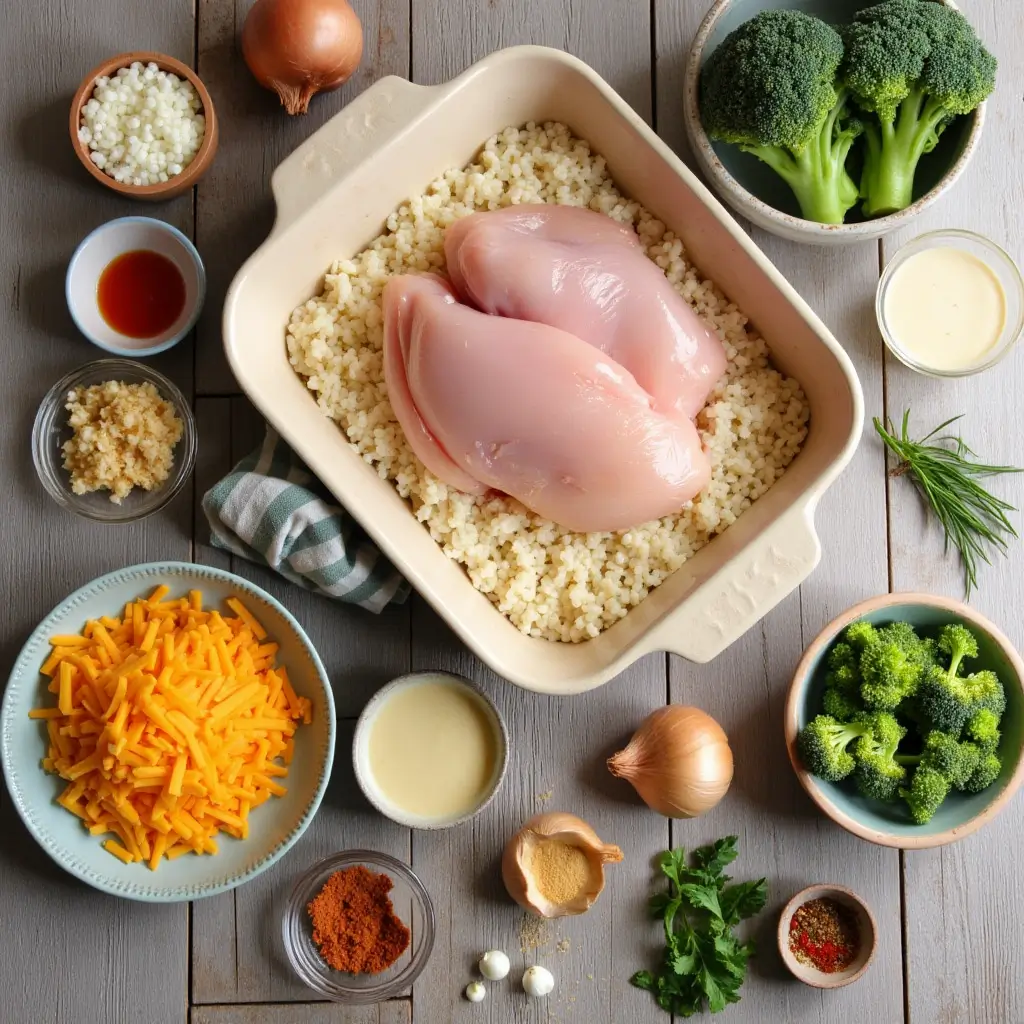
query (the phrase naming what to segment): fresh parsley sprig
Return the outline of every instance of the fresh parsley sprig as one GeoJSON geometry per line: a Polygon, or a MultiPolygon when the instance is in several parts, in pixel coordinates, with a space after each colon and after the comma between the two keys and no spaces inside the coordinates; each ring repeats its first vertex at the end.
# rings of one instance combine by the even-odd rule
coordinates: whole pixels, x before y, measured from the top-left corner
{"type": "Polygon", "coordinates": [[[979,561],[990,563],[989,549],[1005,554],[1009,539],[1018,536],[1006,513],[1017,511],[1014,506],[987,491],[977,480],[1000,475],[1019,473],[1021,469],[1009,466],[988,465],[975,461],[976,455],[961,437],[941,432],[963,417],[952,417],[916,442],[909,437],[909,410],[906,410],[898,435],[893,423],[874,418],[875,430],[898,461],[891,476],[909,475],[944,528],[947,550],[951,543],[959,553],[965,575],[965,593],[968,600],[976,587],[979,561]]]}
{"type": "Polygon", "coordinates": [[[713,1014],[740,1000],[739,990],[746,977],[747,962],[754,952],[752,941],[742,942],[731,932],[734,925],[762,910],[768,900],[766,879],[733,884],[723,869],[738,857],[737,836],[729,836],[692,852],[692,866],[688,865],[684,848],[664,852],[660,859],[660,869],[670,882],[668,892],[655,894],[649,902],[653,916],[663,921],[666,945],[662,965],[656,972],[638,971],[629,979],[632,985],[653,993],[660,1008],[686,1018],[700,1012],[706,1002],[713,1014]]]}

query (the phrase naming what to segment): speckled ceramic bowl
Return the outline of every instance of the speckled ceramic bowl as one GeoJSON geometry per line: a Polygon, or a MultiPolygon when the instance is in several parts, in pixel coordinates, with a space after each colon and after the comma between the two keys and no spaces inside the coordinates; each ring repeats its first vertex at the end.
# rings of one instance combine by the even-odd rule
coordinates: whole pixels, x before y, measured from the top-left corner
{"type": "Polygon", "coordinates": [[[148,902],[179,902],[214,895],[248,881],[278,861],[301,836],[314,817],[327,785],[333,761],[336,727],[333,696],[323,665],[300,625],[281,604],[256,585],[223,570],[189,563],[165,562],[128,567],[93,580],[61,602],[33,632],[15,662],[4,693],[0,721],[0,756],[11,802],[29,831],[47,854],[65,870],[95,888],[116,896],[148,902]],[[39,766],[47,745],[46,723],[27,717],[32,708],[54,703],[39,669],[50,650],[49,637],[79,632],[90,618],[120,615],[125,604],[165,583],[174,598],[196,588],[203,593],[205,606],[221,608],[228,597],[242,600],[279,646],[278,663],[286,667],[296,692],[312,701],[312,722],[296,730],[294,756],[285,782],[287,793],[252,810],[249,837],[241,841],[222,834],[217,855],[188,855],[162,863],[154,873],[143,863],[124,864],[101,847],[102,837],[90,835],[81,821],[54,801],[67,784],[39,766]]]}
{"type": "Polygon", "coordinates": [[[924,594],[887,594],[855,605],[828,625],[808,648],[794,674],[785,710],[785,736],[791,763],[802,786],[825,814],[848,831],[875,844],[906,849],[921,849],[949,844],[980,829],[1005,807],[1024,780],[1024,689],[1024,662],[1007,637],[989,620],[970,607],[952,599],[924,594]],[[970,669],[994,669],[1005,687],[1007,707],[1001,723],[1002,736],[998,750],[1004,769],[996,782],[978,794],[951,792],[927,825],[915,825],[899,802],[885,803],[861,797],[850,782],[828,783],[808,773],[797,750],[797,737],[801,728],[821,711],[827,653],[846,626],[862,618],[876,625],[904,620],[927,635],[934,635],[946,624],[963,621],[979,641],[979,658],[970,663],[970,669]]]}
{"type": "Polygon", "coordinates": [[[823,989],[832,989],[846,986],[858,980],[865,974],[873,959],[877,944],[877,926],[871,910],[859,896],[849,889],[839,885],[817,884],[805,888],[792,897],[781,912],[777,932],[777,943],[780,956],[785,966],[796,979],[810,986],[823,989]],[[803,905],[815,899],[831,899],[851,912],[856,923],[860,944],[856,956],[848,967],[841,971],[826,973],[798,960],[790,948],[790,923],[795,912],[803,905]]]}
{"type": "MultiPolygon", "coordinates": [[[[958,119],[944,133],[936,149],[921,159],[915,183],[914,203],[898,213],[870,220],[856,220],[860,215],[856,208],[849,212],[846,224],[826,225],[804,220],[788,185],[760,160],[730,145],[709,140],[699,117],[699,76],[705,59],[732,31],[765,9],[798,9],[833,24],[842,24],[867,5],[868,0],[716,0],[699,28],[690,49],[684,87],[684,119],[688,138],[701,169],[723,200],[739,214],[762,229],[793,241],[819,245],[840,245],[876,239],[903,228],[943,197],[960,178],[977,149],[985,119],[985,103],[969,116],[958,119]]],[[[940,0],[955,8],[953,0],[940,0]]]]}

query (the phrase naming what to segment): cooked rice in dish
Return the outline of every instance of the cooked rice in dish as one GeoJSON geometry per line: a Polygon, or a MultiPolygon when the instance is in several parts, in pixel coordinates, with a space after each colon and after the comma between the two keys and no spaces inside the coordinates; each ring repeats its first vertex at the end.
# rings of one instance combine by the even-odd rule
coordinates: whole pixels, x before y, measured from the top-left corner
{"type": "Polygon", "coordinates": [[[463,565],[471,580],[524,634],[572,643],[592,638],[625,615],[714,536],[728,527],[781,476],[800,450],[807,433],[809,406],[800,385],[771,367],[766,343],[749,328],[744,314],[688,261],[681,242],[638,203],[623,198],[611,179],[604,160],[560,124],[528,124],[493,136],[468,168],[450,170],[388,217],[385,232],[355,257],[334,263],[325,276],[323,292],[293,311],[286,335],[291,364],[315,395],[322,412],[340,425],[354,449],[396,488],[447,555],[463,565]],[[444,269],[443,232],[454,220],[473,212],[533,201],[586,206],[634,226],[653,261],[724,342],[729,367],[697,421],[714,469],[710,486],[678,513],[621,533],[575,534],[530,512],[514,499],[473,497],[448,487],[427,471],[412,452],[389,404],[383,373],[381,292],[391,274],[444,269]]]}

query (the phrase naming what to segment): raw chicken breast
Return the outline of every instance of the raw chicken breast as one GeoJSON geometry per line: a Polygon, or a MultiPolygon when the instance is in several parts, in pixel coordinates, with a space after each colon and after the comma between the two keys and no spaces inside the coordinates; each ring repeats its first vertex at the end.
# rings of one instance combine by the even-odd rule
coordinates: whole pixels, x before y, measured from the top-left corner
{"type": "Polygon", "coordinates": [[[657,411],[693,418],[705,404],[710,391],[727,367],[723,344],[673,288],[661,270],[645,254],[633,229],[589,209],[547,204],[514,206],[464,217],[448,227],[444,241],[448,272],[461,297],[486,313],[547,324],[572,333],[602,350],[627,369],[652,397],[657,411]]]}
{"type": "Polygon", "coordinates": [[[459,303],[445,282],[433,275],[393,277],[384,289],[385,373],[393,408],[416,454],[441,480],[474,494],[488,486],[509,494],[540,515],[569,529],[584,532],[626,529],[679,510],[707,484],[711,469],[694,425],[686,418],[664,416],[651,408],[650,397],[626,370],[574,334],[543,324],[490,316],[459,303]]]}

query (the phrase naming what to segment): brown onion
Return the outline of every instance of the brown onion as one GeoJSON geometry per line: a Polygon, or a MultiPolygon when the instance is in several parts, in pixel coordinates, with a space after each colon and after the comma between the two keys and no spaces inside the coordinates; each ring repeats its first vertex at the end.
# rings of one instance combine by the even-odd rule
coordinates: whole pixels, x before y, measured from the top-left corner
{"type": "Polygon", "coordinates": [[[306,113],[311,98],[318,92],[335,89],[349,79],[359,65],[363,48],[363,34],[358,16],[346,0],[258,0],[247,14],[242,33],[242,52],[249,69],[263,86],[276,91],[289,114],[306,113]]]}
{"type": "Polygon", "coordinates": [[[659,813],[672,818],[694,818],[717,804],[727,792],[733,776],[733,756],[725,733],[715,720],[698,708],[671,705],[655,710],[639,727],[627,747],[608,760],[608,767],[612,774],[629,781],[647,805],[659,813]]]}

